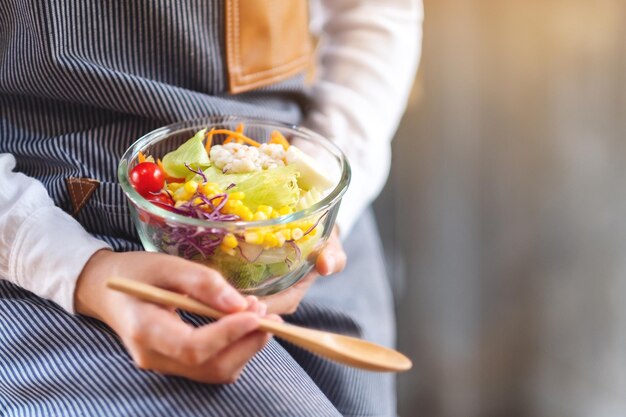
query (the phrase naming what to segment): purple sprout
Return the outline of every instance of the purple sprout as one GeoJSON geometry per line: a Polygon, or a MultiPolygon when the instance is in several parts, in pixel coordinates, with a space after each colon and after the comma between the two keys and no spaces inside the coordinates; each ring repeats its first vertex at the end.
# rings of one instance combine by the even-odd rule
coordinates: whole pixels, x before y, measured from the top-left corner
{"type": "Polygon", "coordinates": [[[194,170],[191,166],[186,163],[184,164],[187,169],[196,174],[201,176],[203,179],[203,183],[206,183],[207,181],[207,177],[199,167],[198,170],[194,170]]]}
{"type": "MultiPolygon", "coordinates": [[[[193,226],[167,224],[159,231],[162,235],[160,240],[166,245],[170,252],[174,250],[189,260],[198,255],[206,258],[213,255],[222,242],[227,232],[219,228],[208,228],[193,226]]],[[[224,193],[209,198],[198,192],[189,201],[177,207],[158,202],[154,204],[183,216],[215,222],[224,222],[241,220],[237,215],[221,213],[228,199],[228,195],[224,193]],[[199,198],[201,202],[195,202],[199,198]]]]}
{"type": "Polygon", "coordinates": [[[314,225],[309,228],[308,230],[303,233],[303,236],[305,236],[309,234],[318,226],[321,221],[325,217],[329,214],[329,211],[326,211],[323,215],[318,218],[314,225]]]}
{"type": "MultiPolygon", "coordinates": [[[[160,239],[166,247],[170,253],[175,252],[190,260],[199,255],[205,259],[211,256],[222,243],[227,232],[220,228],[209,228],[166,224],[157,233],[161,234],[160,239]]],[[[210,198],[197,191],[190,200],[178,207],[160,202],[152,202],[158,206],[183,216],[215,222],[239,221],[241,217],[231,214],[225,214],[221,212],[230,197],[225,193],[219,194],[210,198]],[[197,198],[201,202],[196,202],[197,198]]],[[[286,264],[290,269],[293,264],[301,261],[302,253],[300,248],[294,240],[287,240],[285,243],[292,247],[295,256],[293,261],[288,255],[285,259],[286,264]]],[[[245,254],[239,245],[237,248],[241,256],[249,262],[253,263],[258,259],[263,251],[263,248],[257,253],[245,254]],[[251,259],[245,255],[252,255],[251,259]]],[[[303,236],[309,235],[330,212],[326,211],[309,229],[304,232],[303,236]]],[[[202,176],[206,183],[206,177],[201,170],[197,171],[185,164],[190,171],[202,176]]],[[[235,186],[234,182],[228,186],[227,190],[235,186]]]]}

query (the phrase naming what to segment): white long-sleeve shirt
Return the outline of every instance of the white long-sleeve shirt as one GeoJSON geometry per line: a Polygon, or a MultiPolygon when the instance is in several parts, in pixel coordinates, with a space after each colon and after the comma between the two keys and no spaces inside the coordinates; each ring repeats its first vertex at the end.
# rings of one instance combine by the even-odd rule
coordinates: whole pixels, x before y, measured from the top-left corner
{"type": "MultiPolygon", "coordinates": [[[[321,0],[313,5],[313,22],[320,25],[322,33],[319,79],[315,82],[312,95],[314,106],[307,114],[304,124],[331,139],[347,154],[353,171],[352,183],[344,198],[338,220],[343,235],[347,234],[362,211],[379,193],[388,174],[390,163],[390,142],[404,109],[420,53],[422,8],[419,0],[394,0],[378,1],[356,0],[321,0]]],[[[78,222],[54,204],[41,183],[22,174],[14,173],[15,160],[11,154],[0,154],[0,276],[44,298],[55,301],[68,311],[74,312],[74,293],[76,281],[85,264],[94,253],[109,246],[88,234],[78,222]]]]}

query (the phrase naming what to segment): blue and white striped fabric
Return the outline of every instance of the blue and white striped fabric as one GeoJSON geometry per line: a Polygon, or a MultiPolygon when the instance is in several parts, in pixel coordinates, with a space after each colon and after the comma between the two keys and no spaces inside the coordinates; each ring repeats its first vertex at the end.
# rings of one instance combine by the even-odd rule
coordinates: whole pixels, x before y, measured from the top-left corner
{"type": "Polygon", "coordinates": [[[116,168],[122,154],[134,140],[151,130],[177,121],[228,114],[264,118],[294,123],[300,120],[299,102],[304,100],[302,75],[252,93],[230,96],[226,95],[226,78],[223,58],[223,2],[206,0],[162,1],[142,0],[129,2],[64,0],[52,2],[40,0],[1,0],[0,5],[0,147],[1,153],[11,153],[17,158],[17,170],[41,180],[58,206],[71,213],[71,205],[65,182],[69,176],[99,179],[101,185],[77,218],[89,232],[106,241],[117,250],[141,249],[128,215],[128,209],[116,178],[116,168]]]}
{"type": "MultiPolygon", "coordinates": [[[[223,2],[207,0],[89,0],[1,0],[0,5],[0,153],[12,153],[17,159],[17,170],[41,180],[58,206],[69,212],[71,207],[64,179],[74,176],[99,179],[101,185],[77,218],[89,232],[111,244],[117,250],[141,249],[116,177],[116,167],[121,154],[137,137],[161,125],[202,116],[229,114],[268,118],[297,124],[300,118],[300,104],[305,100],[302,76],[247,94],[232,96],[227,95],[223,55],[223,2]]],[[[274,341],[251,361],[239,382],[226,386],[208,385],[137,370],[116,336],[100,322],[67,314],[56,305],[0,280],[0,417],[13,416],[391,416],[395,414],[393,375],[363,372],[328,362],[287,344],[274,341]]],[[[372,217],[367,214],[346,242],[350,267],[342,274],[317,281],[291,322],[352,334],[391,346],[394,337],[392,308],[372,217]]],[[[197,318],[188,318],[197,325],[203,322],[197,318]]]]}
{"type": "MultiPolygon", "coordinates": [[[[0,281],[0,415],[4,417],[23,416],[181,416],[269,417],[350,416],[395,416],[393,375],[361,371],[333,363],[288,344],[274,340],[251,361],[236,384],[224,386],[202,384],[181,378],[168,377],[147,371],[138,370],[114,333],[99,321],[67,314],[55,304],[39,298],[4,281],[0,281]]],[[[346,242],[350,264],[344,273],[318,281],[295,315],[288,318],[290,322],[361,337],[388,345],[393,341],[391,301],[372,218],[369,214],[362,219],[346,242]]],[[[198,326],[205,321],[196,317],[184,316],[198,326]]]]}

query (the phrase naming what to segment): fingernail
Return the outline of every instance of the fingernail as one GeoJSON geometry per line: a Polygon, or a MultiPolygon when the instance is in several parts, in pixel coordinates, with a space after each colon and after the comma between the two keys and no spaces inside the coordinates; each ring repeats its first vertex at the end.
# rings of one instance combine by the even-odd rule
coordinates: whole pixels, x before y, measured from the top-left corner
{"type": "Polygon", "coordinates": [[[259,303],[259,305],[258,314],[263,317],[266,316],[267,312],[267,305],[263,303],[259,303]]]}
{"type": "Polygon", "coordinates": [[[328,276],[334,272],[336,263],[335,259],[333,255],[327,255],[326,258],[326,263],[327,269],[324,274],[324,276],[328,276]]]}
{"type": "Polygon", "coordinates": [[[247,303],[247,308],[249,309],[257,304],[258,301],[257,297],[253,296],[245,296],[245,299],[247,303]]]}
{"type": "Polygon", "coordinates": [[[222,291],[219,300],[224,307],[228,307],[242,309],[247,307],[247,302],[241,294],[231,287],[225,287],[222,291]]]}

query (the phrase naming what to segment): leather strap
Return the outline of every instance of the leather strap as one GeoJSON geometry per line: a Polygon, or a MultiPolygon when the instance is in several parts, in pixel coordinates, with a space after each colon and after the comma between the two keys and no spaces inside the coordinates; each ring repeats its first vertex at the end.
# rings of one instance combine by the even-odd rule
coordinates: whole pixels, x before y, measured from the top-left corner
{"type": "Polygon", "coordinates": [[[240,93],[281,81],[306,70],[310,65],[312,57],[311,37],[308,28],[308,2],[304,0],[226,0],[226,44],[227,66],[229,78],[229,91],[233,94],[240,93]]]}

